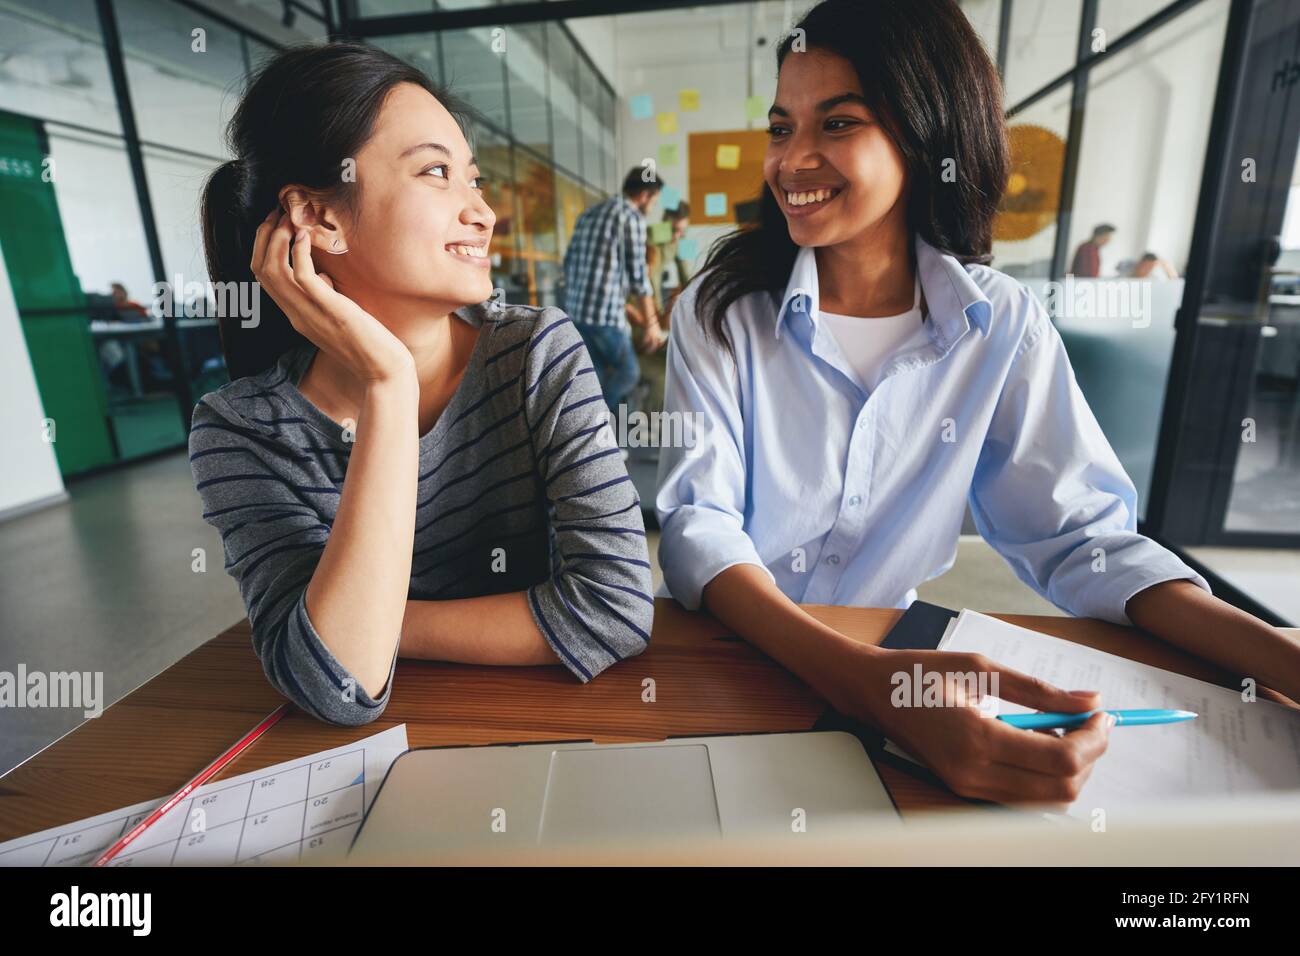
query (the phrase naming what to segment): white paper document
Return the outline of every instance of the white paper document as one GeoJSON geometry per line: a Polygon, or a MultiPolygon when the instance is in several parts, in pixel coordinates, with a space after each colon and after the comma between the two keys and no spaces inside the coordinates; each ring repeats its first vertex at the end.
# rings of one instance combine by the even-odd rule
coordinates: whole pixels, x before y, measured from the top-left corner
{"type": "MultiPolygon", "coordinates": [[[[1171,724],[1112,728],[1106,753],[1098,761],[1068,815],[1088,820],[1098,808],[1109,815],[1128,808],[1186,798],[1225,797],[1254,793],[1294,791],[1300,799],[1300,711],[1267,700],[1244,701],[1242,693],[1007,623],[971,610],[963,610],[938,647],[944,651],[980,653],[997,664],[1040,678],[1059,688],[1098,690],[1105,709],[1179,709],[1197,712],[1197,719],[1171,724]]],[[[992,713],[1027,713],[1034,709],[1000,700],[992,713]]]]}
{"type": "MultiPolygon", "coordinates": [[[[409,748],[405,723],[350,744],[202,786],[177,805],[116,856],[110,865],[165,866],[287,863],[322,864],[342,860],[391,763],[409,748]]],[[[0,866],[73,866],[89,864],[166,800],[171,794],[0,844],[0,866]]]]}

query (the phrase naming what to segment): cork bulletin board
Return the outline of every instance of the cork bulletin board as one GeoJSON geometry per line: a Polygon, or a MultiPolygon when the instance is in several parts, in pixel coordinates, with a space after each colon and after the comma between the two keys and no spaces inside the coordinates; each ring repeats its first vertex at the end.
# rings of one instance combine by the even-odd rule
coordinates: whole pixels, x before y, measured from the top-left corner
{"type": "Polygon", "coordinates": [[[755,199],[760,195],[762,187],[762,164],[768,141],[766,129],[707,132],[693,132],[688,135],[689,198],[692,225],[719,224],[736,224],[735,203],[755,199]],[[738,166],[734,169],[718,168],[718,146],[739,146],[738,166]],[[714,192],[726,194],[725,210],[721,214],[709,215],[706,206],[706,197],[714,192]]]}

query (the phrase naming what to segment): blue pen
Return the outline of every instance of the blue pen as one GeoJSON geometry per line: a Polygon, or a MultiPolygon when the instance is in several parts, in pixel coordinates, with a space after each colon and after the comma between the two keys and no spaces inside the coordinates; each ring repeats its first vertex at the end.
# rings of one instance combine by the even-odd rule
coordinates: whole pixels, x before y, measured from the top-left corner
{"type": "MultiPolygon", "coordinates": [[[[1039,713],[999,715],[999,719],[1017,728],[1035,730],[1076,728],[1086,722],[1096,711],[1080,713],[1039,713]]],[[[1115,726],[1151,725],[1178,722],[1197,718],[1197,713],[1181,710],[1155,709],[1105,710],[1117,718],[1115,726]]]]}

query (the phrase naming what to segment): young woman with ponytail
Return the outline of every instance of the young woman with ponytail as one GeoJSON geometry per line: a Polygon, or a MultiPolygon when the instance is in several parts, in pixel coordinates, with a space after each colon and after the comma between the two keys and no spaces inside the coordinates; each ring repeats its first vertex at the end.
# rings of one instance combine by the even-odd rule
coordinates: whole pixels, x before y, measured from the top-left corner
{"type": "Polygon", "coordinates": [[[707,607],[731,629],[798,674],[843,712],[876,726],[926,762],[960,794],[992,800],[1068,805],[1108,744],[1104,714],[1061,738],[1013,729],[952,694],[935,708],[891,707],[894,676],[913,672],[997,675],[1001,697],[1042,710],[1084,712],[1101,705],[1095,692],[1060,690],[973,655],[883,650],[854,641],[801,610],[800,602],[905,608],[920,584],[951,567],[968,502],[978,529],[1030,587],[1072,614],[1135,624],[1193,653],[1300,700],[1300,648],[1275,628],[1217,599],[1197,572],[1135,530],[1136,493],[1077,387],[1060,336],[1026,287],[989,267],[993,219],[1007,181],[1008,159],[999,76],[977,36],[953,0],[827,0],[811,10],[778,49],[778,86],[772,107],[758,225],[721,240],[675,307],[671,325],[665,409],[700,413],[706,425],[691,448],[662,450],[657,508],[662,531],[659,555],[667,587],[687,608],[707,607]]]}
{"type": "Polygon", "coordinates": [[[310,713],[330,722],[359,724],[376,718],[388,701],[397,656],[490,664],[562,664],[582,682],[646,646],[651,626],[650,574],[639,502],[612,437],[591,362],[571,321],[558,309],[504,304],[493,298],[487,254],[495,220],[466,137],[467,110],[413,67],[376,48],[345,43],[285,51],[259,70],[229,125],[232,160],[213,173],[203,196],[203,226],[210,279],[260,284],[257,319],[222,317],[222,343],[233,382],[201,399],[194,411],[189,455],[205,518],[222,533],[227,571],[238,581],[252,624],[254,645],[272,684],[310,713]]]}

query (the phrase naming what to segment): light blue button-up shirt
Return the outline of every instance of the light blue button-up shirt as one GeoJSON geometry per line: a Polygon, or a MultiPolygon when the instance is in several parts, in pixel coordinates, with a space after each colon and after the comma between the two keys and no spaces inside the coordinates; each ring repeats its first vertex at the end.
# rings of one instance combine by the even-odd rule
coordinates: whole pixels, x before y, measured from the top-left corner
{"type": "Polygon", "coordinates": [[[1039,302],[1021,283],[989,267],[962,264],[917,238],[917,263],[926,307],[928,340],[887,358],[875,392],[864,390],[829,329],[818,321],[818,275],[813,247],[800,249],[781,301],[764,291],[748,294],[730,306],[725,317],[736,361],[704,330],[694,307],[699,278],[682,292],[673,310],[664,409],[689,424],[680,447],[662,447],[656,508],[662,532],[658,553],[667,591],[689,609],[698,608],[704,586],[727,567],[748,562],[765,568],[783,593],[798,603],[906,608],[919,585],[952,567],[968,501],[979,533],[1007,560],[1020,579],[1066,612],[1125,624],[1128,598],[1161,580],[1189,579],[1208,591],[1208,582],[1169,551],[1136,531],[1137,495],[1076,384],[1062,340],[1039,302]]]}

